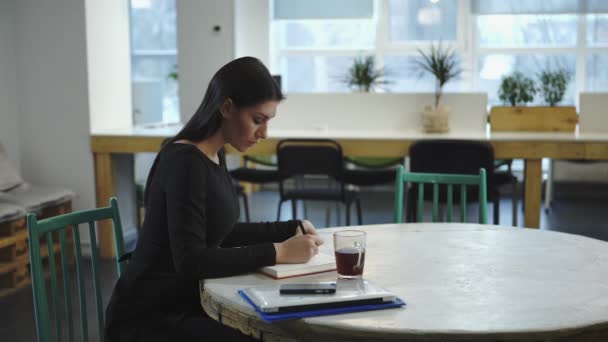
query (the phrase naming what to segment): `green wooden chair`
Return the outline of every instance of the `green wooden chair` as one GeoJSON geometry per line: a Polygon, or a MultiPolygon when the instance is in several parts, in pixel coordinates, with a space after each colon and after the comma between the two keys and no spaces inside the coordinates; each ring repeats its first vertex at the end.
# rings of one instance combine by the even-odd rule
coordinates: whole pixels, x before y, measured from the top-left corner
{"type": "MultiPolygon", "coordinates": [[[[116,255],[121,257],[124,253],[124,243],[117,199],[111,197],[109,207],[101,208],[70,213],[38,221],[35,214],[27,214],[27,227],[29,235],[29,250],[36,325],[38,341],[74,341],[74,320],[71,300],[70,261],[70,255],[75,255],[76,273],[76,280],[79,300],[82,341],[89,341],[87,316],[83,258],[80,240],[79,224],[88,223],[91,245],[91,252],[93,284],[95,295],[99,342],[104,340],[103,306],[101,294],[99,266],[99,254],[95,231],[95,222],[100,220],[111,219],[113,223],[116,255]],[[61,272],[64,294],[64,304],[60,303],[60,293],[58,287],[58,270],[55,264],[57,249],[60,254],[61,272]],[[50,302],[47,293],[45,277],[47,273],[50,278],[50,302]],[[66,321],[67,325],[66,336],[62,335],[62,321],[66,321]],[[73,235],[73,251],[68,244],[70,239],[68,233],[73,235]],[[40,239],[46,236],[46,246],[42,247],[40,239]],[[43,268],[43,258],[48,252],[48,257],[44,258],[46,267],[43,268]],[[51,326],[52,320],[55,324],[54,335],[51,326]],[[54,243],[53,238],[58,236],[59,241],[54,243]]],[[[119,277],[124,270],[124,262],[117,263],[119,277]]]]}
{"type": "Polygon", "coordinates": [[[395,222],[400,224],[403,220],[403,209],[404,183],[418,183],[417,216],[418,222],[422,222],[424,211],[424,184],[432,184],[433,188],[433,205],[432,216],[433,222],[442,222],[439,213],[439,185],[447,185],[447,199],[446,222],[452,222],[453,214],[453,186],[460,186],[460,222],[466,222],[467,216],[466,199],[467,185],[474,185],[479,187],[479,223],[487,224],[487,187],[486,172],[484,168],[479,169],[479,175],[417,173],[405,172],[403,166],[400,166],[397,171],[396,181],[395,202],[395,222]]]}

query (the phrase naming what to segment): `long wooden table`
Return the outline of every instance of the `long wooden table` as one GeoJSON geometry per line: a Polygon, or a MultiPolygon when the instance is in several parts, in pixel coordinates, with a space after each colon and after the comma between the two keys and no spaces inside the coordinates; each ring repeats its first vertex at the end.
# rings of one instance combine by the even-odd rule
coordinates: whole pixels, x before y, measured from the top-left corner
{"type": "MultiPolygon", "coordinates": [[[[608,160],[608,136],[603,134],[553,133],[465,133],[425,134],[420,132],[378,131],[286,130],[269,130],[268,137],[249,150],[246,154],[274,154],[278,141],[287,138],[324,138],[335,139],[342,145],[344,154],[349,156],[392,157],[407,156],[411,143],[423,139],[466,139],[487,141],[493,145],[496,159],[525,159],[525,213],[524,226],[537,229],[540,225],[541,195],[542,176],[541,167],[541,158],[592,160],[608,160]]],[[[173,135],[179,130],[178,126],[160,128],[115,130],[110,132],[99,132],[91,134],[91,146],[95,164],[96,200],[98,206],[105,206],[108,202],[108,198],[116,194],[113,159],[112,154],[131,154],[143,152],[158,152],[164,139],[173,135]]],[[[100,254],[104,257],[112,257],[114,253],[112,232],[109,224],[101,224],[99,232],[100,254]]],[[[227,153],[237,153],[234,149],[228,148],[227,153]]]]}

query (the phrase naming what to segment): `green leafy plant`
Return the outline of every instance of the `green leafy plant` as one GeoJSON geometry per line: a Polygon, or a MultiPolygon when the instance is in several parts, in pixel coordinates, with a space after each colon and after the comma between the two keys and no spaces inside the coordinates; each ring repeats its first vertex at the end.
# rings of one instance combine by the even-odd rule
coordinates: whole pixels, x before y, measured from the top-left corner
{"type": "Polygon", "coordinates": [[[501,84],[498,93],[499,99],[504,103],[508,103],[512,106],[520,105],[524,105],[527,103],[532,102],[537,91],[534,80],[525,76],[522,72],[514,72],[512,74],[502,78],[501,84]]]}
{"type": "Polygon", "coordinates": [[[343,78],[343,82],[347,84],[350,87],[362,91],[369,92],[375,89],[380,88],[385,85],[389,84],[385,70],[375,68],[374,56],[354,57],[352,66],[348,70],[346,74],[343,78]]]}
{"type": "Polygon", "coordinates": [[[538,77],[541,84],[539,90],[541,95],[546,103],[553,106],[562,101],[570,79],[570,72],[565,69],[560,69],[554,70],[546,69],[539,73],[538,77]]]}
{"type": "Polygon", "coordinates": [[[436,109],[439,105],[445,84],[454,79],[458,78],[462,72],[460,65],[460,60],[457,55],[455,49],[451,49],[447,47],[442,47],[441,41],[436,45],[432,44],[428,52],[418,49],[419,57],[414,60],[414,64],[419,74],[419,78],[426,74],[432,75],[435,79],[435,107],[436,109]]]}

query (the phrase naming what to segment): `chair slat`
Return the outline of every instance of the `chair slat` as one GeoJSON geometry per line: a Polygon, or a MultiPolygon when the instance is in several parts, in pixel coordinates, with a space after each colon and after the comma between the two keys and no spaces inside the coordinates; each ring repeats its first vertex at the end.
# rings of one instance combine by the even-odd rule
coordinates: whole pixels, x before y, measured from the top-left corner
{"type": "Polygon", "coordinates": [[[418,186],[418,200],[417,205],[418,203],[417,217],[417,221],[419,222],[423,222],[424,208],[424,183],[419,183],[418,186]]]}
{"type": "Polygon", "coordinates": [[[433,185],[433,213],[432,211],[433,222],[439,222],[439,184],[435,183],[433,185]]]}
{"type": "Polygon", "coordinates": [[[51,232],[47,232],[46,237],[48,253],[49,273],[50,282],[51,286],[51,304],[52,310],[54,315],[53,320],[55,323],[55,333],[57,341],[62,341],[61,320],[59,305],[59,293],[57,283],[57,271],[55,263],[55,259],[53,238],[51,232]]]}
{"type": "Polygon", "coordinates": [[[90,221],[89,224],[89,231],[91,243],[92,268],[93,274],[95,296],[97,313],[97,319],[99,335],[103,337],[104,320],[103,319],[103,306],[101,293],[101,289],[99,277],[99,253],[97,244],[95,227],[94,222],[90,221]]]}
{"type": "Polygon", "coordinates": [[[66,310],[67,322],[67,331],[68,341],[70,342],[74,341],[73,322],[73,316],[71,298],[72,298],[71,293],[70,271],[69,268],[68,253],[66,239],[66,230],[60,230],[59,233],[60,247],[61,261],[63,274],[64,292],[65,298],[64,298],[66,310]]]}
{"type": "Polygon", "coordinates": [[[80,235],[78,225],[74,225],[74,242],[76,262],[76,272],[78,288],[79,296],[80,313],[81,325],[81,330],[83,341],[88,341],[88,325],[87,321],[86,300],[85,288],[83,274],[82,256],[80,242],[80,235]]]}
{"type": "Polygon", "coordinates": [[[480,175],[481,181],[479,187],[479,201],[480,205],[479,214],[479,223],[483,224],[487,224],[487,183],[486,172],[482,167],[480,170],[480,175]]]}
{"type": "Polygon", "coordinates": [[[453,199],[453,185],[448,183],[447,188],[447,222],[452,222],[453,199]]]}
{"type": "MultiPolygon", "coordinates": [[[[44,282],[37,281],[33,281],[32,287],[34,294],[34,304],[36,327],[38,341],[48,341],[52,339],[51,333],[49,309],[46,293],[46,287],[44,282]]],[[[42,262],[39,227],[36,221],[35,214],[28,214],[27,218],[28,226],[30,261],[30,265],[33,279],[45,279],[42,268],[42,262]]]]}
{"type": "Polygon", "coordinates": [[[403,207],[404,185],[404,178],[403,180],[404,171],[403,167],[399,167],[397,171],[396,181],[395,188],[396,186],[395,197],[395,202],[394,219],[396,223],[401,223],[403,216],[403,207]]]}
{"type": "Polygon", "coordinates": [[[461,222],[466,222],[467,218],[467,211],[466,196],[467,186],[463,184],[462,184],[460,188],[461,188],[461,207],[460,205],[461,211],[461,222]]]}

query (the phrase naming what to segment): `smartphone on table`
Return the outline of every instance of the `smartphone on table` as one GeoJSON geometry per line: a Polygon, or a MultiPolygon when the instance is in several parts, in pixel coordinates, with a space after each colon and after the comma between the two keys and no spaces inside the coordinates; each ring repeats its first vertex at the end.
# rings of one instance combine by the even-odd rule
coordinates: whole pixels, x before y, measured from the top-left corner
{"type": "Polygon", "coordinates": [[[280,285],[280,295],[293,295],[316,294],[332,294],[336,292],[336,282],[320,282],[318,283],[311,283],[289,284],[284,284],[280,285]]]}

